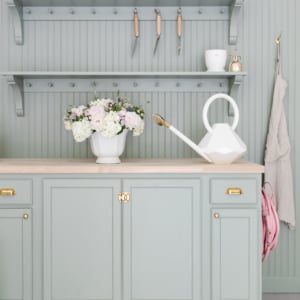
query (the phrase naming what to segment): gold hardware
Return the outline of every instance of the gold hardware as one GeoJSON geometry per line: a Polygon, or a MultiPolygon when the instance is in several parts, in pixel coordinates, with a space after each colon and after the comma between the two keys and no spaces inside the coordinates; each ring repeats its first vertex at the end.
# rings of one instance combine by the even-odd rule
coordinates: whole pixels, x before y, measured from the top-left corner
{"type": "Polygon", "coordinates": [[[24,215],[23,213],[23,219],[26,220],[29,218],[29,215],[25,213],[24,215]]]}
{"type": "Polygon", "coordinates": [[[219,219],[220,217],[219,213],[214,213],[214,215],[213,215],[215,219],[219,219]]]}
{"type": "Polygon", "coordinates": [[[241,188],[228,188],[227,187],[226,194],[231,195],[239,195],[243,194],[243,192],[241,188]]]}
{"type": "Polygon", "coordinates": [[[124,203],[128,203],[130,199],[130,193],[128,192],[121,192],[123,193],[119,193],[118,196],[119,202],[124,203]]]}
{"type": "Polygon", "coordinates": [[[157,114],[153,114],[152,117],[152,118],[156,123],[156,124],[160,126],[164,126],[168,128],[170,128],[171,124],[166,121],[161,115],[157,114]]]}
{"type": "Polygon", "coordinates": [[[11,196],[16,195],[16,191],[12,188],[3,188],[5,189],[0,189],[0,196],[11,196]]]}

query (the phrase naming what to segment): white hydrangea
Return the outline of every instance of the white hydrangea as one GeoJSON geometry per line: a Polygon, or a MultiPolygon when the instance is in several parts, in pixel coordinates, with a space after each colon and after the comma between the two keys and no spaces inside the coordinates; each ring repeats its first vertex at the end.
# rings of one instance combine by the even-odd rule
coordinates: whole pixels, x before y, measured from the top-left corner
{"type": "Polygon", "coordinates": [[[119,122],[120,120],[120,118],[117,112],[111,111],[105,116],[100,131],[103,135],[103,136],[110,137],[114,136],[115,135],[120,131],[121,131],[122,127],[119,122]]]}
{"type": "Polygon", "coordinates": [[[111,103],[114,101],[110,99],[100,98],[102,99],[97,99],[91,102],[90,105],[91,107],[96,106],[101,106],[105,108],[108,108],[111,103]]]}
{"type": "Polygon", "coordinates": [[[83,105],[80,105],[80,106],[72,108],[71,110],[73,114],[76,114],[78,116],[82,115],[84,111],[87,107],[83,105]]]}
{"type": "Polygon", "coordinates": [[[140,117],[140,121],[138,125],[133,130],[133,136],[138,136],[142,134],[144,130],[144,122],[140,117]]]}
{"type": "Polygon", "coordinates": [[[138,136],[143,132],[144,128],[144,122],[139,115],[138,115],[134,112],[127,112],[126,116],[125,117],[125,125],[131,130],[133,130],[133,134],[134,136],[138,136]]]}
{"type": "Polygon", "coordinates": [[[81,142],[88,138],[91,134],[92,132],[91,128],[90,123],[87,119],[83,119],[82,121],[73,122],[72,128],[73,136],[76,142],[81,142]]]}
{"type": "Polygon", "coordinates": [[[64,120],[64,125],[66,130],[72,130],[72,122],[69,120],[64,120]]]}

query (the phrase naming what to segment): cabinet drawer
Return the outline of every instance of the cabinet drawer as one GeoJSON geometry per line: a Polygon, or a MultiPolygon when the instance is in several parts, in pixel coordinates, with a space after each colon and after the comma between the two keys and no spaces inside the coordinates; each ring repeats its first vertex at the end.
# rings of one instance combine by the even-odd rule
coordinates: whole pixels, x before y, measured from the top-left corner
{"type": "Polygon", "coordinates": [[[244,203],[249,204],[253,204],[257,202],[257,182],[255,178],[248,178],[244,179],[238,178],[234,179],[234,178],[229,179],[227,178],[220,178],[216,179],[211,179],[210,184],[210,191],[211,203],[232,204],[242,204],[244,203]]]}
{"type": "Polygon", "coordinates": [[[31,204],[32,202],[32,180],[28,179],[0,179],[0,205],[5,204],[31,204]]]}

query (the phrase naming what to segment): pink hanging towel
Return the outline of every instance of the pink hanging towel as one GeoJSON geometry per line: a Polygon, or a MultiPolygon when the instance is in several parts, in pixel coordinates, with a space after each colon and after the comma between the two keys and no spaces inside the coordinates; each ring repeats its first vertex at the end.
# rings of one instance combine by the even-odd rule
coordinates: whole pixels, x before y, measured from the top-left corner
{"type": "Polygon", "coordinates": [[[266,190],[264,185],[262,189],[262,261],[266,261],[268,257],[270,251],[274,250],[277,247],[280,230],[279,220],[277,212],[272,200],[273,192],[271,197],[266,190]]]}

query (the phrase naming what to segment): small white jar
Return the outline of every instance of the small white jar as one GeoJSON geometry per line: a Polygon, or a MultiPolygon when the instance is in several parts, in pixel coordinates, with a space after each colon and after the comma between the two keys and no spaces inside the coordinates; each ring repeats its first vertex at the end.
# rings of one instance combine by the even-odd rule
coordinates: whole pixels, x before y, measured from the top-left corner
{"type": "Polygon", "coordinates": [[[227,59],[227,51],[223,49],[211,49],[205,51],[205,61],[208,73],[209,72],[225,72],[225,68],[227,59]]]}

